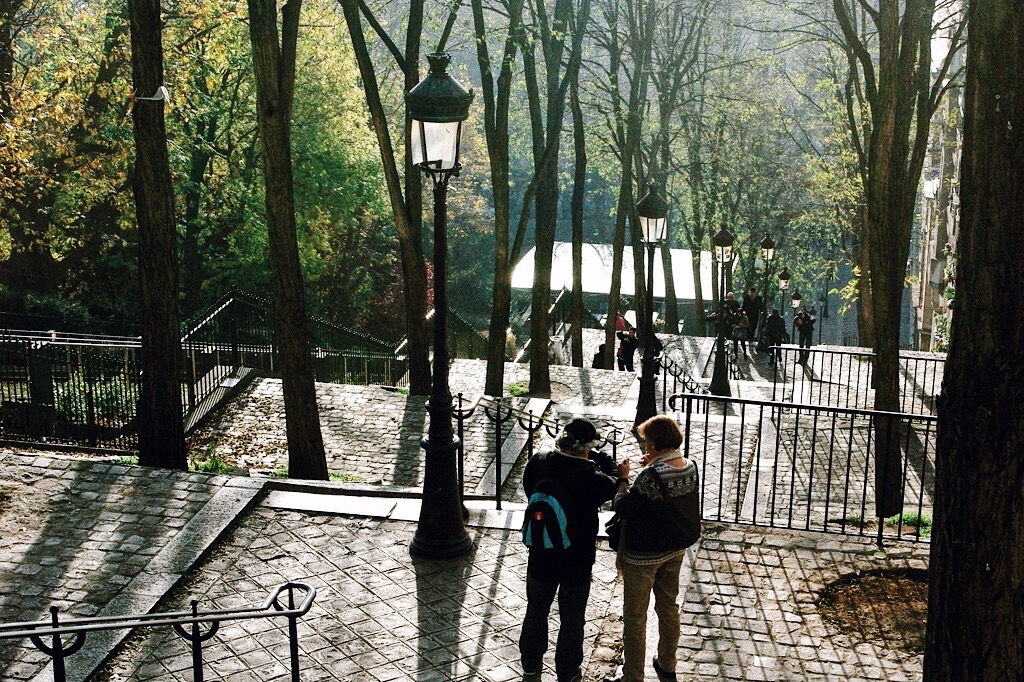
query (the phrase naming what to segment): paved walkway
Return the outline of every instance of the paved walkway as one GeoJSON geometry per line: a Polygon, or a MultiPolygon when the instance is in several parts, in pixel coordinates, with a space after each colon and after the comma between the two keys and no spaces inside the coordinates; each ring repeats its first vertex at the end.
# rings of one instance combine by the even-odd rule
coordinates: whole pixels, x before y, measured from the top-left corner
{"type": "MultiPolygon", "coordinates": [[[[5,453],[0,458],[4,474],[1,620],[38,618],[53,601],[75,614],[146,612],[164,595],[160,610],[184,607],[193,596],[205,607],[261,603],[271,587],[287,580],[310,580],[320,591],[312,611],[300,621],[303,680],[518,680],[517,638],[524,607],[525,552],[517,535],[522,505],[497,513],[486,503],[475,503],[469,529],[476,548],[466,559],[444,562],[414,562],[407,553],[418,515],[417,500],[274,492],[256,499],[262,480],[155,471],[70,459],[5,453]]],[[[702,543],[688,559],[679,656],[680,679],[920,679],[922,660],[831,631],[814,604],[825,585],[840,575],[886,566],[925,568],[928,545],[890,544],[887,559],[875,559],[871,540],[708,523],[702,543]]],[[[284,630],[268,622],[226,623],[207,647],[207,675],[220,680],[286,680],[288,658],[284,630]]],[[[613,670],[621,639],[621,588],[609,550],[600,550],[588,612],[586,680],[597,680],[613,670]]],[[[166,629],[133,634],[95,680],[189,680],[190,657],[182,641],[166,629]]],[[[43,657],[30,648],[4,645],[0,675],[3,680],[47,680],[43,657]]],[[[94,637],[91,651],[72,657],[71,679],[80,679],[117,641],[94,637]]]]}

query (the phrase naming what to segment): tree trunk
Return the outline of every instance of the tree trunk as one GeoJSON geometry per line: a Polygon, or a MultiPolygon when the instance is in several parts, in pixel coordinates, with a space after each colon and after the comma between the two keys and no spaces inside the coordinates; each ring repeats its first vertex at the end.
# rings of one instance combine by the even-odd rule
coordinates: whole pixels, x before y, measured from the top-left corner
{"type": "Polygon", "coordinates": [[[195,311],[200,305],[202,284],[205,280],[205,271],[199,241],[199,235],[201,228],[199,217],[203,194],[203,182],[212,157],[211,146],[215,137],[216,127],[215,122],[201,119],[197,125],[192,145],[188,177],[184,190],[184,237],[182,241],[182,286],[183,300],[187,312],[195,311]]]}
{"type": "Polygon", "coordinates": [[[12,114],[12,98],[11,91],[13,80],[14,56],[13,31],[13,24],[17,7],[20,3],[15,0],[0,0],[0,123],[8,121],[12,114]]]}
{"type": "Polygon", "coordinates": [[[1024,404],[1021,399],[1024,371],[1019,352],[1024,345],[1024,297],[1004,293],[1024,290],[1024,263],[1014,245],[1024,243],[1024,148],[1019,141],[1024,122],[1024,18],[1020,2],[990,0],[969,4],[969,29],[961,183],[961,225],[958,241],[957,286],[950,349],[940,398],[934,523],[929,570],[929,599],[924,670],[924,680],[1024,680],[1024,457],[1024,404]]]}
{"type": "Polygon", "coordinates": [[[582,265],[584,208],[586,182],[587,160],[586,141],[582,108],[579,100],[577,72],[570,86],[570,105],[572,113],[575,167],[571,203],[572,225],[572,248],[573,274],[571,328],[571,353],[573,366],[584,367],[582,334],[583,320],[582,265]]]}
{"type": "Polygon", "coordinates": [[[259,140],[264,162],[265,198],[274,299],[275,335],[280,363],[285,406],[290,478],[327,480],[328,475],[317,404],[309,341],[309,324],[304,301],[304,291],[295,222],[292,165],[290,155],[290,120],[294,87],[296,46],[301,0],[289,0],[282,6],[281,39],[279,43],[276,0],[249,0],[250,31],[256,80],[259,140]]]}
{"type": "Polygon", "coordinates": [[[707,336],[707,327],[706,314],[704,308],[704,296],[701,272],[702,252],[699,244],[691,245],[691,258],[694,282],[694,296],[693,313],[695,317],[696,327],[696,331],[699,336],[707,336]]]}
{"type": "MultiPolygon", "coordinates": [[[[387,188],[399,240],[407,330],[410,384],[410,394],[427,396],[430,392],[430,366],[428,354],[429,345],[426,320],[428,283],[423,251],[421,221],[421,178],[408,178],[404,193],[389,129],[385,109],[380,96],[377,79],[363,32],[358,0],[340,0],[359,70],[371,120],[377,139],[387,188]]],[[[422,2],[417,0],[410,5],[408,31],[418,31],[422,21],[422,2]]],[[[411,58],[418,61],[419,35],[414,39],[407,35],[407,49],[415,49],[418,53],[411,58]]],[[[407,58],[402,66],[405,80],[410,80],[409,69],[418,74],[417,65],[409,66],[407,58]]],[[[406,149],[405,174],[420,173],[410,168],[409,145],[406,149]]],[[[404,135],[409,135],[407,126],[404,135]]]]}
{"type": "MultiPolygon", "coordinates": [[[[164,115],[164,101],[140,100],[132,111],[136,158],[133,185],[139,233],[142,335],[141,358],[142,380],[138,406],[139,464],[185,470],[187,466],[183,428],[180,375],[181,352],[178,295],[177,235],[175,230],[173,187],[169,166],[164,115]]],[[[151,96],[163,83],[160,0],[129,0],[133,87],[144,96],[151,96]]]]}
{"type": "Polygon", "coordinates": [[[858,244],[855,245],[855,261],[858,271],[857,297],[856,306],[858,329],[858,344],[863,347],[873,347],[875,342],[875,333],[874,314],[872,305],[869,250],[866,243],[867,237],[867,231],[862,222],[858,244]]]}

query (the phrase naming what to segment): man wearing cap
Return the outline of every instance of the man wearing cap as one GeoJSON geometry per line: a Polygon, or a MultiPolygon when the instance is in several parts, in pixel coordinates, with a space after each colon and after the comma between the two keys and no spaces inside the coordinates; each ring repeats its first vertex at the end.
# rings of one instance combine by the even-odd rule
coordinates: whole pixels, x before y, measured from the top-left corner
{"type": "Polygon", "coordinates": [[[559,627],[555,655],[555,668],[559,682],[582,680],[583,642],[586,603],[589,596],[592,567],[596,558],[596,538],[598,530],[598,508],[613,497],[618,490],[628,486],[629,463],[626,459],[616,464],[617,477],[602,473],[590,458],[591,451],[602,441],[595,426],[585,419],[574,419],[566,425],[556,441],[557,450],[536,454],[528,463],[523,474],[523,485],[528,498],[541,480],[556,481],[570,494],[572,509],[567,510],[572,521],[569,548],[555,550],[530,548],[527,571],[527,607],[519,643],[525,682],[541,680],[542,660],[548,645],[548,613],[557,593],[559,603],[559,627]]]}

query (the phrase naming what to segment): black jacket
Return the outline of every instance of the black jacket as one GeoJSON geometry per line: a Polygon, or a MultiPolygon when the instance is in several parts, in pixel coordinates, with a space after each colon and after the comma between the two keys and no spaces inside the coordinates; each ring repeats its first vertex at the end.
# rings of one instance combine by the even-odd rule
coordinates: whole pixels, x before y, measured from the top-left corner
{"type": "Polygon", "coordinates": [[[700,507],[698,474],[696,465],[692,460],[683,469],[674,470],[665,464],[648,466],[641,470],[628,490],[616,496],[613,508],[625,521],[624,539],[626,555],[655,555],[668,553],[690,547],[700,536],[700,507]]]}
{"type": "Polygon", "coordinates": [[[598,510],[601,505],[612,499],[617,487],[616,479],[601,472],[592,460],[552,451],[538,454],[531,458],[523,473],[523,486],[528,498],[537,483],[543,479],[555,479],[561,482],[571,495],[574,508],[571,515],[575,522],[569,549],[559,552],[530,550],[528,571],[538,579],[563,582],[589,582],[591,569],[596,557],[596,538],[598,530],[598,510]]]}

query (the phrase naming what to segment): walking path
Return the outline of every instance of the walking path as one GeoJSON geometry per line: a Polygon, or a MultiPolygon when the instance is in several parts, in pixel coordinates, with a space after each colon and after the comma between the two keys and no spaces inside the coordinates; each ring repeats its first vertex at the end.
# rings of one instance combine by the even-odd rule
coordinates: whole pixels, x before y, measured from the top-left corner
{"type": "MultiPolygon", "coordinates": [[[[183,608],[192,597],[208,608],[260,603],[272,586],[288,580],[308,580],[319,589],[315,606],[299,623],[303,680],[518,680],[518,628],[524,609],[525,553],[518,536],[521,506],[500,513],[477,501],[469,522],[475,550],[461,561],[416,562],[407,553],[418,515],[417,500],[274,492],[257,497],[260,488],[274,483],[255,479],[174,473],[52,457],[32,457],[8,453],[1,460],[9,499],[44,511],[31,516],[25,506],[4,506],[2,621],[40,617],[52,601],[78,615],[149,610],[166,591],[160,610],[183,608]],[[11,533],[18,523],[26,524],[20,534],[11,533]]],[[[814,605],[825,584],[840,575],[881,567],[925,568],[927,547],[893,543],[885,560],[876,559],[869,540],[708,524],[703,542],[689,558],[679,655],[681,679],[919,679],[921,658],[858,642],[831,630],[814,605]]],[[[207,647],[208,675],[225,680],[283,680],[288,667],[285,632],[267,620],[224,625],[207,647]]],[[[597,680],[613,670],[621,633],[621,589],[610,550],[599,551],[588,614],[586,680],[597,680]]],[[[188,680],[191,660],[182,640],[166,629],[133,635],[96,680],[188,680]]],[[[4,645],[0,679],[45,681],[44,659],[32,649],[4,645]]],[[[94,638],[94,653],[71,658],[71,679],[77,679],[115,643],[94,638]]]]}

